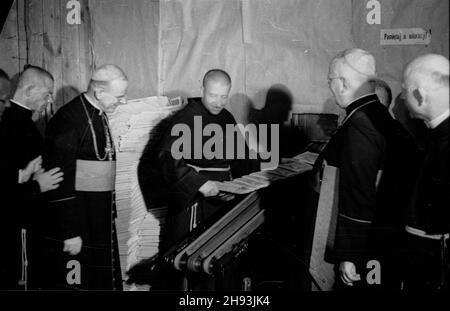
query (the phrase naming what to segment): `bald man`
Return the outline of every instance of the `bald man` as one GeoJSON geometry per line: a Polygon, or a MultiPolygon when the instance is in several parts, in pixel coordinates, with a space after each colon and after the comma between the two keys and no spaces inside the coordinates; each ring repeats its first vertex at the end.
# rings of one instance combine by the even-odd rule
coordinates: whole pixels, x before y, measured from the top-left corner
{"type": "Polygon", "coordinates": [[[7,289],[35,289],[39,287],[36,272],[40,272],[37,255],[40,251],[39,246],[39,220],[44,211],[44,193],[56,188],[63,178],[58,168],[52,168],[45,173],[41,168],[43,145],[43,139],[32,119],[33,113],[40,113],[48,104],[52,103],[52,97],[54,84],[52,75],[42,67],[28,66],[19,76],[18,85],[10,101],[11,105],[4,113],[0,126],[2,151],[0,155],[1,166],[6,168],[6,171],[2,169],[1,188],[3,201],[7,202],[4,209],[5,222],[3,227],[9,228],[7,234],[2,236],[5,248],[10,250],[10,264],[2,264],[1,268],[7,276],[0,277],[0,283],[6,284],[7,289]],[[11,172],[11,177],[6,176],[8,172],[11,172]],[[22,259],[28,257],[27,263],[22,259]]]}
{"type": "MultiPolygon", "coordinates": [[[[232,114],[224,108],[228,102],[229,93],[231,88],[231,79],[227,73],[220,69],[211,69],[204,75],[202,87],[202,98],[190,99],[188,105],[171,117],[167,122],[162,140],[153,146],[149,143],[140,160],[138,168],[139,182],[148,208],[163,206],[169,206],[168,223],[162,251],[167,249],[214,214],[220,209],[220,205],[211,204],[204,198],[212,198],[219,193],[215,181],[227,181],[260,169],[258,160],[242,159],[228,159],[224,157],[209,157],[203,153],[206,142],[210,137],[201,135],[207,126],[217,126],[222,131],[223,155],[227,154],[227,141],[232,142],[233,137],[226,137],[226,124],[235,126],[236,122],[232,114]],[[190,130],[191,135],[189,141],[191,145],[188,155],[177,159],[172,152],[172,147],[179,138],[173,131],[178,125],[186,125],[190,130]],[[201,122],[199,130],[195,129],[196,117],[201,122]],[[200,152],[200,157],[194,156],[200,152]]],[[[175,287],[169,289],[181,289],[175,287]]]]}
{"type": "Polygon", "coordinates": [[[449,123],[449,60],[442,55],[428,54],[416,58],[405,68],[403,76],[403,92],[409,112],[413,117],[423,120],[428,128],[428,144],[425,157],[420,166],[420,170],[414,190],[411,204],[407,214],[405,268],[406,266],[405,289],[418,290],[450,290],[450,285],[449,252],[448,252],[450,228],[450,197],[449,193],[450,185],[449,123]]]}
{"type": "Polygon", "coordinates": [[[60,188],[49,193],[49,233],[49,263],[54,263],[49,268],[53,273],[48,285],[52,289],[122,290],[115,223],[114,187],[115,177],[115,149],[108,123],[107,114],[114,112],[118,105],[127,104],[126,95],[128,87],[128,78],[122,69],[115,65],[106,64],[95,70],[89,83],[87,91],[60,108],[50,121],[47,129],[44,167],[51,167],[56,165],[64,170],[65,179],[60,188]],[[76,274],[71,273],[70,266],[76,262],[76,274]],[[56,262],[51,261],[56,258],[56,262]]]}
{"type": "Polygon", "coordinates": [[[338,213],[334,247],[331,259],[337,265],[336,288],[341,289],[361,288],[366,290],[397,286],[391,277],[393,274],[391,256],[392,248],[389,244],[400,227],[401,207],[406,201],[405,197],[410,191],[409,185],[401,181],[398,176],[404,176],[404,171],[400,170],[399,162],[406,161],[416,147],[406,131],[390,115],[387,109],[380,101],[376,94],[372,80],[376,75],[374,58],[369,52],[355,48],[346,50],[336,56],[330,63],[328,79],[329,86],[338,106],[346,111],[346,118],[319,156],[314,166],[314,171],[318,176],[325,165],[333,166],[339,169],[339,180],[338,213]],[[367,264],[374,259],[381,264],[381,285],[377,278],[373,279],[367,278],[370,268],[367,264]]]}

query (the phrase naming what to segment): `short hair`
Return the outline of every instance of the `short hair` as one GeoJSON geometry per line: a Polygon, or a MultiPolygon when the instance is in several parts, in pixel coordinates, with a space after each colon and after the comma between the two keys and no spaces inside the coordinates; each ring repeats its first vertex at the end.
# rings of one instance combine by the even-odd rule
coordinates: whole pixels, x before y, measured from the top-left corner
{"type": "Polygon", "coordinates": [[[22,73],[22,74],[28,71],[29,70],[34,71],[39,74],[45,76],[53,81],[54,81],[54,77],[53,76],[50,72],[45,69],[41,67],[36,66],[28,64],[26,64],[22,73]]]}
{"type": "Polygon", "coordinates": [[[0,78],[2,78],[8,80],[10,79],[8,75],[5,71],[0,68],[0,78]]]}
{"type": "Polygon", "coordinates": [[[392,93],[392,91],[390,87],[384,80],[374,78],[369,80],[369,82],[373,85],[374,89],[374,90],[379,89],[383,89],[386,93],[387,97],[387,101],[386,105],[389,106],[391,103],[393,98],[392,93]]]}
{"type": "Polygon", "coordinates": [[[43,68],[36,66],[28,64],[24,66],[24,69],[21,74],[20,74],[18,79],[17,90],[21,89],[25,87],[30,84],[36,85],[42,83],[37,77],[37,76],[41,77],[45,77],[53,82],[54,82],[54,79],[52,74],[48,71],[43,68]]]}
{"type": "Polygon", "coordinates": [[[208,71],[204,76],[202,84],[204,88],[206,86],[206,82],[210,80],[219,81],[224,81],[229,85],[231,86],[232,83],[231,78],[228,73],[221,69],[212,69],[208,71]]]}

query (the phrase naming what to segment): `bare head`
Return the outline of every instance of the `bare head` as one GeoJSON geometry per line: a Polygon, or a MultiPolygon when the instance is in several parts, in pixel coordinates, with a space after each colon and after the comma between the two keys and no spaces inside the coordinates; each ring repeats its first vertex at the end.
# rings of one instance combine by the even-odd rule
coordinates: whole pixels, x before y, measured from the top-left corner
{"type": "Polygon", "coordinates": [[[19,78],[16,90],[13,96],[13,100],[15,100],[29,108],[35,112],[42,112],[47,106],[49,104],[53,103],[54,78],[48,71],[40,67],[34,66],[27,66],[21,74],[19,78]]]}
{"type": "Polygon", "coordinates": [[[335,56],[331,62],[329,68],[328,83],[337,103],[341,108],[345,108],[353,101],[359,97],[374,92],[373,85],[367,82],[376,76],[375,63],[374,57],[368,52],[362,49],[352,48],[344,51],[335,56]]]}
{"type": "Polygon", "coordinates": [[[378,97],[380,101],[385,107],[389,108],[390,105],[392,101],[392,91],[388,84],[383,80],[379,79],[373,79],[369,82],[373,84],[373,85],[375,92],[378,97]]]}
{"type": "Polygon", "coordinates": [[[231,87],[231,79],[229,75],[224,71],[220,69],[213,69],[208,71],[205,75],[203,79],[202,95],[202,102],[204,106],[210,113],[215,115],[219,114],[228,102],[228,98],[231,87]]]}
{"type": "Polygon", "coordinates": [[[0,68],[0,122],[5,108],[9,106],[9,100],[11,89],[11,85],[8,74],[0,68]]]}
{"type": "Polygon", "coordinates": [[[403,96],[406,100],[406,104],[412,116],[426,121],[430,121],[437,117],[449,109],[449,60],[444,56],[436,54],[427,54],[416,58],[408,64],[404,71],[402,87],[403,91],[403,96]]]}
{"type": "Polygon", "coordinates": [[[100,108],[105,112],[110,113],[114,112],[118,105],[127,103],[126,95],[128,88],[128,78],[122,69],[116,65],[108,64],[100,67],[95,70],[89,83],[88,92],[91,98],[95,99],[100,108]]]}

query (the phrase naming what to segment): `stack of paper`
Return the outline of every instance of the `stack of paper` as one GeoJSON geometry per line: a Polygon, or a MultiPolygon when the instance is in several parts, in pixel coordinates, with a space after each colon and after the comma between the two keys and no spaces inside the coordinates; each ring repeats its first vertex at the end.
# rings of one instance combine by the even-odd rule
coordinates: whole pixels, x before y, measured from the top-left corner
{"type": "MultiPolygon", "coordinates": [[[[153,129],[159,122],[182,107],[181,101],[169,101],[167,97],[150,97],[128,101],[127,105],[119,106],[113,115],[109,115],[109,122],[117,153],[116,158],[117,162],[116,173],[116,199],[117,217],[116,221],[120,258],[123,278],[126,279],[126,271],[133,265],[143,259],[155,255],[158,251],[161,231],[163,230],[166,212],[164,208],[148,211],[142,197],[137,176],[137,167],[142,153],[151,135],[154,135],[153,129]]],[[[146,286],[129,286],[124,290],[148,290],[146,286]]]]}

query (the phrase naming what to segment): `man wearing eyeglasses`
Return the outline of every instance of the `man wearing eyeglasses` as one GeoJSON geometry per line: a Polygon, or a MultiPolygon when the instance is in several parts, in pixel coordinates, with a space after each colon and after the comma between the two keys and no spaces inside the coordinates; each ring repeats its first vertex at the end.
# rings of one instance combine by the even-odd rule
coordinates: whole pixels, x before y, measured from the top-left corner
{"type": "Polygon", "coordinates": [[[41,67],[27,66],[19,77],[17,87],[10,101],[10,106],[2,116],[0,127],[2,150],[0,161],[2,169],[1,187],[2,195],[2,201],[7,203],[2,208],[4,219],[3,229],[5,229],[6,235],[1,235],[3,246],[5,250],[2,260],[7,260],[7,264],[2,263],[1,268],[3,272],[0,281],[2,289],[16,290],[27,289],[39,289],[39,273],[41,268],[39,262],[39,255],[41,242],[40,229],[40,220],[45,208],[43,194],[58,187],[63,178],[63,174],[59,168],[53,168],[47,171],[41,169],[43,146],[43,139],[32,119],[33,113],[40,113],[52,100],[54,84],[52,75],[41,67]]]}
{"type": "Polygon", "coordinates": [[[44,167],[60,166],[64,171],[65,179],[60,188],[49,193],[49,226],[48,263],[50,272],[48,289],[117,290],[122,289],[122,284],[118,252],[117,236],[115,230],[115,222],[116,214],[114,200],[115,170],[115,150],[108,122],[108,114],[114,112],[118,105],[127,104],[126,95],[128,87],[128,79],[123,70],[115,65],[104,65],[95,69],[88,86],[87,92],[81,94],[58,110],[51,120],[48,126],[45,145],[44,167]]]}
{"type": "Polygon", "coordinates": [[[336,265],[337,274],[335,280],[336,289],[348,289],[352,288],[371,289],[395,288],[393,265],[393,247],[388,243],[393,242],[401,223],[401,206],[407,199],[410,185],[400,178],[406,178],[410,167],[400,166],[401,162],[407,163],[409,157],[413,158],[415,147],[413,141],[399,123],[393,120],[385,106],[381,104],[375,92],[374,85],[370,80],[376,76],[374,57],[368,52],[360,49],[353,48],[340,53],[331,61],[328,79],[329,86],[338,106],[346,111],[346,117],[317,159],[315,166],[316,173],[327,164],[339,169],[337,219],[334,246],[331,258],[336,265]]]}

